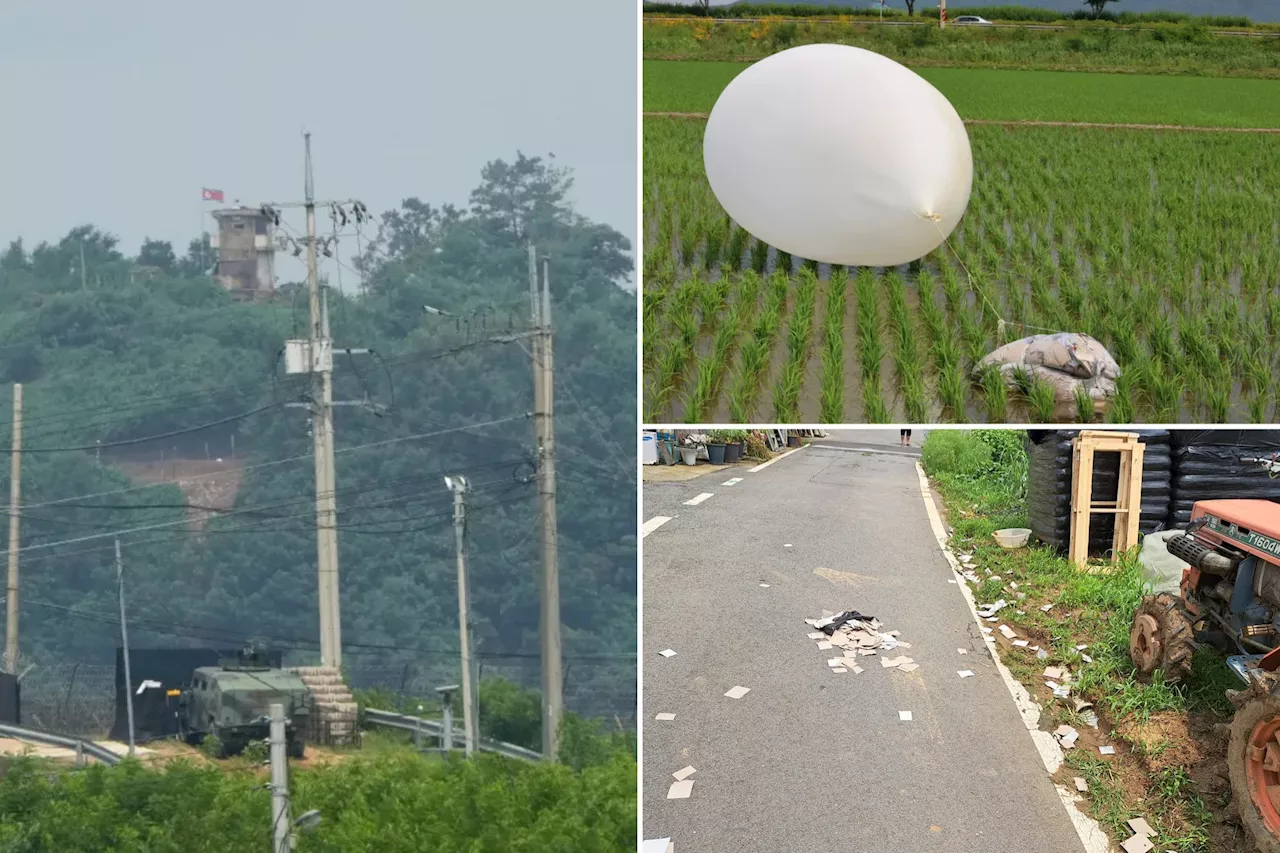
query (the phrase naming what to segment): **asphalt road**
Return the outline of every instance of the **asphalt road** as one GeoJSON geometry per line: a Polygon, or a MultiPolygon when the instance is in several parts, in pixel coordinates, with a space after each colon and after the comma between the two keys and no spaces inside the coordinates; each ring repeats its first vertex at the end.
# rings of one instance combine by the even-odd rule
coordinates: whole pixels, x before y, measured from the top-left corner
{"type": "Polygon", "coordinates": [[[896,448],[897,434],[863,430],[826,437],[758,472],[719,472],[681,483],[646,483],[643,492],[643,518],[670,517],[643,539],[643,837],[672,837],[678,853],[1016,853],[1079,853],[1083,848],[1014,705],[931,533],[912,454],[896,448]],[[904,653],[921,666],[912,674],[882,668],[877,657],[868,657],[863,673],[832,674],[803,621],[825,610],[855,609],[875,616],[913,645],[904,653]],[[691,764],[696,770],[691,798],[666,800],[673,773],[691,764]],[[722,695],[738,684],[751,690],[738,701],[722,695]],[[693,507],[682,503],[702,493],[713,495],[693,507]],[[675,721],[654,721],[658,712],[676,713],[675,721]],[[912,711],[914,721],[899,721],[901,710],[912,711]],[[657,653],[669,647],[678,655],[665,659],[657,653]],[[961,680],[962,668],[977,674],[961,680]]]}

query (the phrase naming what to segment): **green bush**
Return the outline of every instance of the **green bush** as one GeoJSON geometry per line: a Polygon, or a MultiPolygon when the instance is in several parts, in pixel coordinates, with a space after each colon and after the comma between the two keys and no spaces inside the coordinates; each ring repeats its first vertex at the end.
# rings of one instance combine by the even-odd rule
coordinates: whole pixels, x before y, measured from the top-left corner
{"type": "MultiPolygon", "coordinates": [[[[555,850],[595,853],[634,851],[637,816],[635,759],[616,751],[603,763],[577,772],[562,764],[516,762],[488,756],[449,762],[401,751],[356,757],[324,768],[294,769],[290,777],[293,816],[318,808],[322,820],[316,830],[298,835],[298,853],[345,853],[367,849],[393,853],[534,853],[555,850]]],[[[114,768],[97,765],[78,772],[34,759],[17,759],[0,780],[0,851],[58,851],[66,853],[227,853],[267,849],[270,836],[270,795],[256,771],[175,761],[155,770],[129,760],[114,768]]]]}
{"type": "Polygon", "coordinates": [[[948,430],[938,430],[929,433],[922,448],[922,464],[929,475],[935,477],[950,477],[966,479],[974,479],[990,472],[993,459],[991,446],[980,440],[973,431],[948,430]]]}

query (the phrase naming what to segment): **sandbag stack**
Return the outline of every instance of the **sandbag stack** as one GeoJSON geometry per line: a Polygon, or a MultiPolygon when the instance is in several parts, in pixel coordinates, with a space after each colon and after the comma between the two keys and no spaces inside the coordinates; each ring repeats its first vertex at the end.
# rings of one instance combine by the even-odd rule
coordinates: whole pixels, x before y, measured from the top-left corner
{"type": "MultiPolygon", "coordinates": [[[[1065,551],[1069,544],[1071,513],[1073,439],[1080,430],[1030,430],[1028,434],[1028,523],[1035,539],[1065,551]]],[[[1139,529],[1144,534],[1167,528],[1172,496],[1172,462],[1170,433],[1166,430],[1125,430],[1138,434],[1145,445],[1142,479],[1143,483],[1139,529]]],[[[1098,453],[1094,458],[1093,501],[1115,500],[1119,481],[1119,453],[1098,453]]],[[[1101,553],[1112,547],[1115,516],[1094,516],[1090,530],[1090,552],[1101,553]]]]}
{"type": "Polygon", "coordinates": [[[1199,500],[1224,499],[1265,499],[1280,502],[1280,477],[1273,477],[1257,463],[1242,461],[1249,458],[1270,458],[1280,451],[1280,430],[1245,430],[1210,429],[1206,430],[1179,430],[1174,433],[1172,446],[1173,472],[1169,527],[1188,524],[1194,503],[1199,500]]]}

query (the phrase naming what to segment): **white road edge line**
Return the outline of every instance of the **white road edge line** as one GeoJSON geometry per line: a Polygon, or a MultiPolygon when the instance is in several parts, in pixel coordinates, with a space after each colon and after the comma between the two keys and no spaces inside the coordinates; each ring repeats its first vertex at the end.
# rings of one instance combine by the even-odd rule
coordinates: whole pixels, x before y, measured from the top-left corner
{"type": "Polygon", "coordinates": [[[756,473],[781,460],[804,449],[808,445],[801,445],[801,446],[788,451],[748,470],[747,473],[756,473]]]}
{"type": "Polygon", "coordinates": [[[684,505],[691,506],[696,506],[707,500],[715,494],[713,493],[702,493],[687,501],[683,502],[684,505]]]}
{"type": "Polygon", "coordinates": [[[641,537],[642,539],[672,519],[672,517],[662,516],[656,516],[644,522],[642,526],[641,537]]]}
{"type": "MultiPolygon", "coordinates": [[[[991,656],[1031,736],[1047,772],[1051,775],[1057,772],[1063,762],[1063,753],[1052,734],[1040,730],[1038,726],[1040,711],[1038,706],[1001,660],[996,649],[990,648],[991,656]]],[[[958,561],[947,545],[947,535],[940,516],[934,503],[928,481],[921,465],[917,462],[916,467],[923,499],[932,529],[940,549],[955,577],[956,583],[977,625],[982,626],[971,590],[961,574],[958,561]]],[[[1082,813],[1076,805],[1083,799],[1077,793],[1055,783],[1054,786],[1081,841],[1086,853],[1107,853],[1111,848],[1110,840],[1097,821],[1082,813]]]]}

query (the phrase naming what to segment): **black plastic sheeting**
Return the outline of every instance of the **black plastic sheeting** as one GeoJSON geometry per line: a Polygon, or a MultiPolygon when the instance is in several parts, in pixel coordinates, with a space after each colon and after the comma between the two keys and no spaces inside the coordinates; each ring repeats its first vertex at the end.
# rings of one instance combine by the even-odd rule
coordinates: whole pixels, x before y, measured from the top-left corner
{"type": "MultiPolygon", "coordinates": [[[[189,685],[195,668],[218,665],[223,659],[235,659],[240,650],[192,649],[134,649],[130,648],[130,672],[134,693],[135,740],[139,742],[177,735],[176,705],[166,695],[166,691],[189,685]],[[161,688],[150,688],[137,693],[138,687],[145,681],[160,682],[161,688]]],[[[122,649],[116,648],[116,687],[115,718],[110,734],[112,740],[126,742],[128,738],[128,719],[122,649]]],[[[267,651],[267,663],[273,667],[281,667],[282,653],[277,650],[267,651]]]]}
{"type": "MultiPolygon", "coordinates": [[[[1072,479],[1072,439],[1080,430],[1029,430],[1028,435],[1028,523],[1034,537],[1047,544],[1065,550],[1069,541],[1072,479]]],[[[1145,445],[1142,479],[1143,483],[1139,529],[1144,534],[1167,528],[1172,497],[1172,459],[1169,430],[1132,430],[1140,435],[1145,445]]],[[[1119,453],[1097,453],[1095,457],[1093,496],[1094,501],[1115,500],[1119,482],[1119,453]]],[[[1113,545],[1114,516],[1096,516],[1090,526],[1090,552],[1103,553],[1113,545]]]]}
{"type": "Polygon", "coordinates": [[[1199,500],[1224,499],[1265,499],[1280,502],[1280,477],[1273,477],[1256,462],[1243,462],[1247,458],[1270,458],[1280,451],[1280,430],[1178,430],[1173,435],[1173,488],[1169,526],[1182,526],[1189,522],[1194,503],[1199,500]]]}
{"type": "Polygon", "coordinates": [[[15,725],[21,725],[20,710],[20,688],[18,680],[14,675],[6,673],[0,673],[0,723],[15,725]]]}

